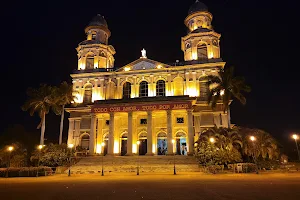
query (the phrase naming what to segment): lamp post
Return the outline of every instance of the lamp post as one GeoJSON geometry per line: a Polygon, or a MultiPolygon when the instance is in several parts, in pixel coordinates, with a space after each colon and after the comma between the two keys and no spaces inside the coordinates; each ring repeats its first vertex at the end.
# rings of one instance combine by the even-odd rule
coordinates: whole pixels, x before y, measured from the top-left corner
{"type": "Polygon", "coordinates": [[[258,174],[259,173],[258,168],[257,162],[255,154],[256,150],[256,143],[255,145],[256,137],[255,136],[251,136],[249,137],[253,144],[254,150],[253,157],[256,167],[256,174],[258,174]]]}
{"type": "Polygon", "coordinates": [[[176,171],[175,158],[175,154],[174,147],[175,141],[176,140],[172,139],[173,149],[173,158],[174,170],[173,174],[176,175],[176,171]]]}
{"type": "Polygon", "coordinates": [[[8,153],[8,162],[6,174],[6,177],[8,177],[8,172],[10,165],[10,161],[11,153],[14,149],[14,147],[13,146],[9,146],[7,149],[8,153]]]}
{"type": "Polygon", "coordinates": [[[137,175],[139,175],[139,149],[140,141],[137,141],[137,175]]]}
{"type": "Polygon", "coordinates": [[[68,176],[71,176],[71,157],[72,159],[71,155],[72,156],[74,144],[68,144],[68,147],[70,150],[69,163],[68,176]]]}
{"type": "Polygon", "coordinates": [[[38,167],[36,176],[38,177],[38,176],[39,171],[38,173],[39,170],[40,161],[41,153],[42,148],[46,145],[38,145],[38,149],[39,153],[38,158],[38,167]]]}
{"type": "Polygon", "coordinates": [[[101,144],[102,151],[101,149],[102,153],[102,169],[101,176],[104,176],[103,161],[104,157],[104,148],[105,144],[103,141],[101,144]]]}
{"type": "Polygon", "coordinates": [[[300,154],[297,141],[299,138],[300,137],[296,134],[293,134],[292,137],[295,141],[297,151],[299,159],[300,162],[300,154]]]}

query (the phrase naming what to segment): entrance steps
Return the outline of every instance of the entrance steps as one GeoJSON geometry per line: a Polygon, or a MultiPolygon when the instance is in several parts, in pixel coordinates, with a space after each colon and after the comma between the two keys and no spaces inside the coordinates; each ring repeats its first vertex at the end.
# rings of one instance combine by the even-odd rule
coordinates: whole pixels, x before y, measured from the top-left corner
{"type": "MultiPolygon", "coordinates": [[[[169,172],[173,173],[174,163],[174,156],[103,156],[103,167],[105,173],[110,172],[136,172],[138,163],[139,163],[140,169],[139,167],[140,172],[169,172]]],[[[88,157],[84,157],[77,163],[71,167],[71,172],[78,174],[101,173],[102,167],[102,156],[90,156],[88,157]]],[[[199,172],[200,170],[199,165],[196,159],[192,156],[179,156],[175,156],[176,172],[199,172]]]]}

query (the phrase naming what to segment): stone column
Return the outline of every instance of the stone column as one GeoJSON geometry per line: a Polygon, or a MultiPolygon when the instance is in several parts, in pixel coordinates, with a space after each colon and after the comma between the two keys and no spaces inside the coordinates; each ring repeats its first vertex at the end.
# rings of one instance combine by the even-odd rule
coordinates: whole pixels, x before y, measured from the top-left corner
{"type": "Polygon", "coordinates": [[[101,117],[98,117],[97,135],[97,140],[96,147],[97,147],[96,151],[103,153],[102,150],[101,145],[103,141],[104,143],[103,136],[103,116],[99,116],[101,117]],[[99,148],[101,149],[98,149],[99,148]]]}
{"type": "Polygon", "coordinates": [[[147,151],[146,155],[154,155],[152,149],[153,140],[152,129],[152,111],[148,111],[147,114],[147,151]]]}
{"type": "Polygon", "coordinates": [[[193,121],[193,117],[192,110],[188,109],[190,110],[187,110],[188,120],[188,155],[192,156],[194,152],[194,134],[193,121]]]}
{"type": "Polygon", "coordinates": [[[71,118],[69,118],[69,122],[68,137],[68,142],[66,143],[70,144],[74,144],[74,131],[75,123],[74,125],[75,120],[71,118]]]}
{"type": "Polygon", "coordinates": [[[91,116],[90,136],[89,145],[89,153],[90,155],[94,155],[96,151],[95,152],[96,148],[95,150],[96,138],[96,117],[93,113],[91,116]]]}
{"type": "Polygon", "coordinates": [[[172,132],[172,110],[167,110],[167,155],[173,155],[173,145],[172,141],[173,137],[172,132]]]}
{"type": "Polygon", "coordinates": [[[108,148],[108,155],[114,155],[114,114],[112,111],[110,114],[109,129],[109,133],[108,148]]]}
{"type": "Polygon", "coordinates": [[[133,155],[132,152],[133,154],[132,150],[133,144],[133,114],[132,112],[128,112],[128,131],[127,146],[127,154],[125,155],[129,156],[133,155]]]}
{"type": "Polygon", "coordinates": [[[75,123],[74,138],[74,143],[75,149],[79,144],[80,146],[80,139],[79,141],[80,131],[80,125],[81,119],[75,119],[75,123]]]}

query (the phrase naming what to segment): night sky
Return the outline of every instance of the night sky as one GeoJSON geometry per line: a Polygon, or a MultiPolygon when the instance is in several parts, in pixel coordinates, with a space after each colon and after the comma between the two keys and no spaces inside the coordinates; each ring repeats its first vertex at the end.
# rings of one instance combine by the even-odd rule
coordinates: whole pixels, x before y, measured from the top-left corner
{"type": "MultiPolygon", "coordinates": [[[[181,37],[186,35],[187,29],[183,23],[189,8],[196,0],[152,0],[144,1],[133,0],[123,1],[119,0],[77,1],[53,1],[11,1],[2,6],[1,17],[2,46],[1,69],[1,116],[0,133],[13,124],[22,124],[29,131],[35,131],[39,121],[38,117],[30,117],[28,113],[22,111],[20,107],[26,99],[26,87],[38,87],[40,83],[58,84],[64,80],[71,82],[70,73],[77,68],[77,56],[75,48],[85,37],[84,29],[91,19],[98,13],[104,16],[112,33],[109,43],[116,48],[115,67],[121,67],[139,58],[141,49],[146,48],[148,58],[165,63],[171,63],[178,59],[183,61],[183,53],[181,49],[181,37]]],[[[247,82],[252,88],[252,92],[247,95],[247,105],[243,106],[235,101],[232,106],[232,123],[242,126],[261,128],[269,132],[279,140],[284,146],[294,145],[290,138],[290,132],[300,131],[299,117],[300,107],[297,103],[299,99],[298,80],[299,64],[296,64],[297,57],[293,55],[298,49],[295,37],[291,32],[295,24],[291,20],[296,12],[292,5],[285,3],[278,4],[274,1],[268,0],[259,1],[229,0],[203,0],[214,17],[213,24],[215,31],[221,34],[221,54],[224,61],[236,67],[236,75],[244,76],[247,82]]],[[[59,124],[59,117],[52,114],[47,116],[45,137],[50,141],[58,140],[59,124]]],[[[68,132],[66,125],[64,135],[68,132]]]]}

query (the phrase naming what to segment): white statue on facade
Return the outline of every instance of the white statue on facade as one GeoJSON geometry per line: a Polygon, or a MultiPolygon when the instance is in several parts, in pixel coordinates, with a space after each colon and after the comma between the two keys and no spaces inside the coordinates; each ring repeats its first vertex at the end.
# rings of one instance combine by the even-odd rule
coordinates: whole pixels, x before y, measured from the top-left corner
{"type": "Polygon", "coordinates": [[[142,56],[141,58],[147,58],[146,54],[146,50],[143,48],[143,50],[141,50],[142,56]]]}

